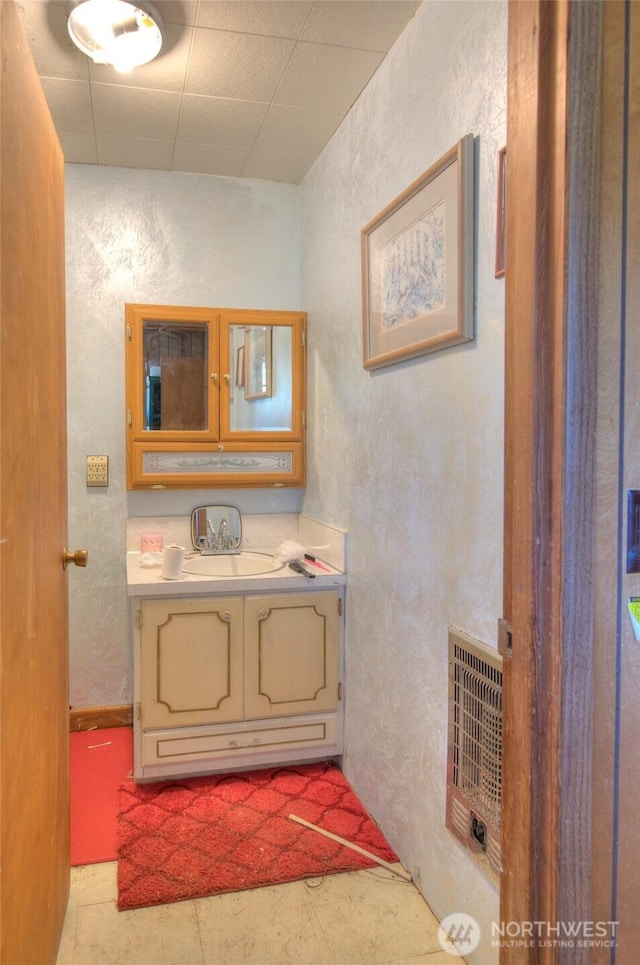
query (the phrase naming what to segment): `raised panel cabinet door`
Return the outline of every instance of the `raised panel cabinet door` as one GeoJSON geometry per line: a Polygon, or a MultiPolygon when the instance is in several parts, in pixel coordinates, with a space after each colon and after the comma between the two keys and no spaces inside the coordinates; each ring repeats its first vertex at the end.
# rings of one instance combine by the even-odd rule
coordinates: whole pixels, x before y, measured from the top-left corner
{"type": "Polygon", "coordinates": [[[245,719],[304,714],[336,710],[338,697],[339,595],[336,591],[320,591],[312,593],[287,594],[280,596],[245,597],[245,719]]]}
{"type": "Polygon", "coordinates": [[[243,693],[242,689],[243,615],[242,599],[230,597],[219,599],[186,599],[143,601],[141,608],[141,681],[142,725],[144,729],[241,720],[243,713],[243,693]]]}

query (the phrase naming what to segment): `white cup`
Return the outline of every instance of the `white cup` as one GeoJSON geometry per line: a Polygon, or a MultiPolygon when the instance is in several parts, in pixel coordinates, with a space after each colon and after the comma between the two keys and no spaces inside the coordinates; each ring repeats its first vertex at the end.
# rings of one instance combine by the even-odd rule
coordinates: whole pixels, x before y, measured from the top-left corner
{"type": "Polygon", "coordinates": [[[177,545],[167,545],[164,549],[163,559],[162,574],[163,579],[176,580],[181,579],[185,551],[184,547],[177,545]]]}

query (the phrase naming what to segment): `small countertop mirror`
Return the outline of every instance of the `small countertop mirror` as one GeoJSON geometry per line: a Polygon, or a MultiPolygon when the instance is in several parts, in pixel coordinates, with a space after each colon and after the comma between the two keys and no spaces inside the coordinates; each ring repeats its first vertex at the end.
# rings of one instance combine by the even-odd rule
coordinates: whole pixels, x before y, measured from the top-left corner
{"type": "Polygon", "coordinates": [[[225,553],[239,553],[242,534],[241,514],[236,507],[221,505],[200,506],[193,510],[191,517],[191,534],[193,547],[204,554],[225,553]]]}

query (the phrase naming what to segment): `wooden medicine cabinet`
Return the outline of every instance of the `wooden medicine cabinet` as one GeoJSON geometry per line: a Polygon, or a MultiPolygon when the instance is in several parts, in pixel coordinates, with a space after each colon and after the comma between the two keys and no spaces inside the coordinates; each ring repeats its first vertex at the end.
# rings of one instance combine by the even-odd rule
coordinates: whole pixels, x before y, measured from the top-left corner
{"type": "Polygon", "coordinates": [[[125,306],[127,474],[127,489],[273,487],[305,485],[305,335],[306,317],[305,313],[155,305],[129,304],[125,306]]]}

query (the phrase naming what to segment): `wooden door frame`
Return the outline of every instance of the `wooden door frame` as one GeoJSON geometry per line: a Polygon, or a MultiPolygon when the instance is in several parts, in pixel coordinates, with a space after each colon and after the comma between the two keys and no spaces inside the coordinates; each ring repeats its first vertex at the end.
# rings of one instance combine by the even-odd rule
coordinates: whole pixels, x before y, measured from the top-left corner
{"type": "MultiPolygon", "coordinates": [[[[593,581],[593,477],[595,434],[597,227],[597,170],[599,123],[593,104],[599,101],[598,57],[601,3],[566,0],[509,0],[507,260],[506,264],[504,617],[511,625],[512,652],[505,662],[504,776],[500,921],[526,923],[590,920],[590,900],[593,629],[587,605],[593,581]]],[[[557,947],[544,947],[536,941],[531,947],[501,949],[501,962],[556,962],[564,957],[557,947]]],[[[582,961],[580,950],[571,949],[571,963],[582,961]]]]}

